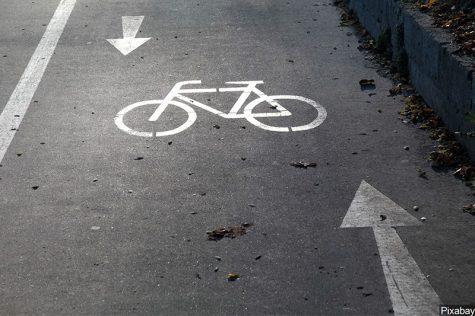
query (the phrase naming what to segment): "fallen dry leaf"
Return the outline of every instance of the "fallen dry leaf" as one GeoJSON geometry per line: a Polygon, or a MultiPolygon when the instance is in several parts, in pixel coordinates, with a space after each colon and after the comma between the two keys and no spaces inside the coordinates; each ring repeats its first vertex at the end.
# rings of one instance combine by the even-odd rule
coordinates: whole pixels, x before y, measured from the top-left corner
{"type": "Polygon", "coordinates": [[[239,226],[234,226],[224,227],[218,228],[212,231],[208,232],[207,231],[208,239],[209,240],[218,241],[225,237],[233,239],[239,236],[245,235],[247,232],[247,228],[251,227],[254,224],[250,223],[244,223],[239,226]]]}
{"type": "Polygon", "coordinates": [[[231,281],[235,281],[239,279],[240,277],[240,275],[238,274],[233,273],[229,273],[227,276],[227,280],[233,282],[231,281]]]}
{"type": "Polygon", "coordinates": [[[454,172],[454,175],[464,180],[468,180],[472,179],[475,174],[475,168],[469,165],[464,165],[460,167],[454,172]]]}
{"type": "Polygon", "coordinates": [[[317,163],[313,162],[307,162],[299,161],[297,162],[291,162],[290,165],[297,168],[301,168],[306,169],[310,167],[311,167],[315,168],[317,165],[317,163]]]}
{"type": "Polygon", "coordinates": [[[475,204],[469,204],[471,205],[467,205],[463,207],[463,212],[470,213],[468,214],[475,215],[475,204]]]}
{"type": "Polygon", "coordinates": [[[363,79],[359,81],[359,83],[362,91],[363,90],[372,90],[376,88],[375,83],[376,82],[372,79],[363,79]]]}

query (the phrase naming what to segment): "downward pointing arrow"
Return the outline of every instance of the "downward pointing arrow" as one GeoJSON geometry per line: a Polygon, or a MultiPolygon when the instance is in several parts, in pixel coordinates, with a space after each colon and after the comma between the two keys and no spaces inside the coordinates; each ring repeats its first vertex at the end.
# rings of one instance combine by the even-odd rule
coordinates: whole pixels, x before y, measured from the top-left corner
{"type": "Polygon", "coordinates": [[[341,225],[341,228],[372,227],[378,248],[382,266],[395,315],[438,315],[438,308],[441,303],[439,298],[401,240],[394,227],[399,226],[422,225],[419,221],[394,202],[363,180],[358,190],[341,225]]]}
{"type": "Polygon", "coordinates": [[[142,45],[146,42],[152,38],[135,38],[143,21],[144,16],[122,16],[123,38],[119,39],[107,39],[107,41],[119,50],[123,55],[127,55],[142,45]]]}

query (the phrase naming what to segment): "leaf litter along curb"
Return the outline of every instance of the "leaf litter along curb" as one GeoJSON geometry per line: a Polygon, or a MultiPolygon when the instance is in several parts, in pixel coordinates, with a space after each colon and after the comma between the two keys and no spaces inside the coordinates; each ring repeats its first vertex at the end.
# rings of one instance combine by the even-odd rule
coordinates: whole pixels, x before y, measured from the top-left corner
{"type": "Polygon", "coordinates": [[[437,141],[436,149],[430,153],[428,158],[434,168],[450,168],[457,167],[454,175],[460,178],[470,185],[475,174],[463,146],[456,140],[454,134],[449,131],[443,124],[442,120],[436,115],[432,109],[428,107],[420,96],[415,94],[410,96],[405,99],[405,107],[400,113],[403,117],[403,121],[413,123],[421,129],[429,131],[431,139],[437,141]]]}
{"type": "Polygon", "coordinates": [[[461,55],[466,55],[471,57],[475,57],[475,2],[472,0],[406,0],[415,4],[419,10],[430,15],[433,19],[433,24],[437,27],[444,29],[452,34],[459,47],[459,49],[455,52],[461,55]]]}
{"type": "Polygon", "coordinates": [[[235,226],[221,227],[216,229],[212,231],[208,231],[207,233],[208,237],[208,240],[214,241],[218,241],[224,238],[229,238],[233,239],[240,236],[244,235],[247,233],[247,229],[254,225],[251,223],[244,223],[239,226],[235,226]]]}
{"type": "MultiPolygon", "coordinates": [[[[343,0],[335,0],[333,4],[341,9],[341,21],[340,26],[345,27],[351,27],[355,29],[357,34],[360,36],[358,50],[364,53],[366,59],[375,63],[378,67],[377,71],[381,76],[389,78],[393,81],[394,85],[389,91],[389,97],[393,97],[397,95],[405,96],[404,107],[399,113],[402,117],[403,123],[412,123],[421,129],[429,131],[431,137],[436,143],[435,150],[430,153],[427,159],[431,162],[431,166],[436,169],[453,170],[453,175],[465,182],[468,187],[474,189],[475,181],[475,169],[465,149],[455,138],[455,134],[466,137],[475,137],[475,132],[469,132],[465,133],[459,132],[452,133],[447,129],[442,121],[417,93],[407,76],[397,71],[392,63],[384,46],[373,39],[369,34],[367,30],[363,28],[352,11],[348,9],[343,0]]],[[[475,214],[475,203],[468,207],[464,207],[463,211],[473,215],[475,214]]],[[[419,168],[417,170],[420,178],[428,179],[426,172],[419,168]]],[[[468,3],[469,0],[449,0],[449,2],[459,1],[468,3]]],[[[472,22],[475,29],[475,22],[472,18],[472,22]]],[[[471,53],[475,53],[473,49],[471,53]]],[[[475,114],[473,120],[475,122],[475,114]]],[[[475,30],[473,34],[475,37],[475,30]]]]}

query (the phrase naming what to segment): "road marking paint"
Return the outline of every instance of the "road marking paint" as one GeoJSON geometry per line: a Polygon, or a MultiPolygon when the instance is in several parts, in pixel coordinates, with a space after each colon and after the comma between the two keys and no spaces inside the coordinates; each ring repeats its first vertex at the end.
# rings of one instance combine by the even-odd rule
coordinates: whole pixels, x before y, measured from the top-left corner
{"type": "Polygon", "coordinates": [[[123,16],[122,19],[123,34],[123,38],[119,39],[107,39],[107,41],[120,51],[124,56],[127,55],[142,45],[146,42],[152,38],[135,38],[135,37],[139,30],[145,16],[123,16]]]}
{"type": "MultiPolygon", "coordinates": [[[[264,96],[257,99],[251,102],[245,107],[244,112],[245,116],[248,121],[256,126],[266,130],[278,132],[301,131],[312,129],[322,124],[327,117],[327,113],[324,107],[318,103],[310,99],[303,97],[299,96],[287,95],[276,95],[272,96],[264,96]],[[273,101],[278,100],[297,100],[306,103],[310,105],[316,109],[318,114],[316,118],[311,122],[307,124],[299,126],[293,127],[278,127],[270,126],[259,121],[254,118],[259,117],[263,117],[257,114],[253,114],[252,111],[256,106],[262,102],[268,102],[271,100],[273,101]]],[[[284,108],[279,105],[283,110],[279,113],[281,117],[282,116],[288,116],[292,114],[284,108]]],[[[266,117],[271,117],[271,115],[266,115],[266,117]]]]}
{"type": "Polygon", "coordinates": [[[62,0],[59,4],[26,68],[0,116],[0,163],[16,133],[37,89],[64,29],[77,0],[62,0]]]}
{"type": "Polygon", "coordinates": [[[365,227],[372,227],[378,248],[382,266],[395,315],[438,315],[438,308],[441,302],[438,296],[403,243],[394,227],[421,225],[419,221],[394,202],[363,180],[340,227],[344,228],[365,227]]]}
{"type": "Polygon", "coordinates": [[[168,136],[176,134],[185,130],[192,125],[195,121],[197,117],[196,112],[189,106],[183,103],[175,101],[169,101],[169,104],[176,106],[184,110],[188,115],[187,121],[178,127],[174,129],[168,131],[158,132],[144,132],[136,131],[128,127],[124,122],[124,115],[130,111],[138,107],[150,105],[159,106],[164,100],[149,100],[135,103],[128,106],[119,112],[116,116],[114,120],[117,127],[130,135],[144,137],[153,137],[168,136]]]}
{"type": "Polygon", "coordinates": [[[327,116],[325,108],[318,103],[310,99],[304,97],[291,95],[280,95],[268,96],[256,87],[259,84],[263,84],[263,81],[250,81],[226,82],[226,84],[241,85],[240,87],[185,89],[181,88],[185,85],[201,84],[201,80],[182,81],[176,84],[162,101],[153,100],[149,101],[138,102],[128,106],[121,110],[115,117],[115,122],[118,128],[131,135],[144,137],[163,136],[169,136],[180,132],[191,126],[196,119],[196,113],[189,105],[195,106],[211,113],[227,119],[234,119],[245,118],[252,124],[262,129],[277,132],[294,132],[312,129],[323,123],[327,116]],[[185,110],[188,115],[188,119],[186,123],[172,130],[158,133],[154,131],[150,132],[137,131],[130,128],[124,123],[124,115],[138,107],[152,104],[159,105],[147,121],[154,122],[158,120],[169,105],[177,106],[185,110]],[[277,100],[295,100],[306,103],[316,110],[316,117],[310,123],[293,127],[286,126],[282,127],[270,126],[261,122],[256,118],[272,118],[290,116],[293,114],[282,106],[277,100]],[[185,96],[182,94],[197,93],[216,93],[219,92],[241,92],[240,96],[231,109],[229,113],[222,112],[212,107],[185,96]],[[262,102],[266,102],[276,111],[267,113],[252,113],[253,109],[262,102]],[[259,97],[245,105],[247,101],[252,93],[256,94],[259,97]],[[238,113],[244,106],[243,113],[238,113]],[[173,101],[178,99],[184,102],[173,101]]]}

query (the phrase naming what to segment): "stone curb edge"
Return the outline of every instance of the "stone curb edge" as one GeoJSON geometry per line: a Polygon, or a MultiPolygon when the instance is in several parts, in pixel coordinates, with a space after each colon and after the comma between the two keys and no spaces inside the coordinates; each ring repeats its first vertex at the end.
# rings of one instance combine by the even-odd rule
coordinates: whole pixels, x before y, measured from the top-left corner
{"type": "Polygon", "coordinates": [[[431,17],[398,0],[345,0],[346,4],[356,15],[359,21],[374,39],[387,38],[393,63],[400,69],[404,68],[408,73],[412,84],[430,107],[439,115],[450,130],[456,133],[458,139],[466,148],[472,160],[475,161],[475,122],[466,117],[471,114],[475,114],[475,82],[474,78],[475,64],[472,58],[453,54],[459,48],[453,43],[454,39],[447,31],[434,26],[431,17]]]}

